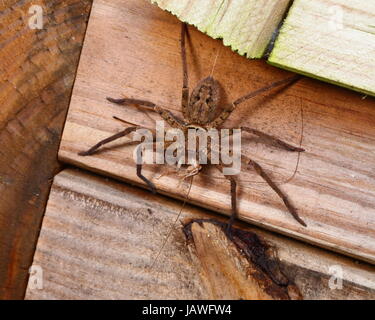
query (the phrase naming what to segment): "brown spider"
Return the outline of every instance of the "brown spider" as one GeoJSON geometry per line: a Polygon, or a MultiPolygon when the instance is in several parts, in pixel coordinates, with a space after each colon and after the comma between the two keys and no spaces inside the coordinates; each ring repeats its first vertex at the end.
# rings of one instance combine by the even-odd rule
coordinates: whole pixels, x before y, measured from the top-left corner
{"type": "MultiPolygon", "coordinates": [[[[207,130],[212,128],[217,129],[221,127],[224,122],[239,104],[266,91],[285,85],[293,83],[299,79],[299,76],[295,76],[276,82],[252,92],[225,106],[221,111],[219,110],[220,90],[219,83],[212,77],[208,77],[200,81],[189,97],[188,76],[186,55],[185,40],[188,30],[186,24],[182,24],[180,44],[181,42],[181,52],[183,72],[182,103],[182,112],[185,120],[179,119],[169,111],[160,107],[153,103],[148,101],[128,98],[120,99],[107,98],[108,101],[120,105],[126,105],[130,104],[140,106],[148,110],[158,113],[171,127],[181,129],[185,134],[189,128],[199,128],[207,130]]],[[[257,162],[242,155],[241,156],[268,184],[280,197],[291,214],[301,225],[306,226],[305,222],[300,218],[295,209],[286,196],[257,162]]],[[[264,143],[270,143],[292,152],[303,152],[304,149],[293,146],[275,137],[249,127],[240,127],[239,129],[257,136],[264,143]]],[[[141,128],[135,125],[101,141],[87,151],[78,153],[82,156],[93,155],[101,146],[125,136],[141,128]]],[[[228,175],[224,177],[229,180],[231,185],[231,216],[228,226],[230,227],[237,216],[237,183],[235,177],[228,175]]],[[[142,174],[142,163],[137,163],[137,176],[147,184],[155,194],[156,190],[155,185],[142,174]]],[[[192,167],[185,177],[199,174],[202,167],[201,165],[192,167]]],[[[220,169],[224,166],[220,164],[212,164],[208,154],[208,163],[213,165],[220,169]]],[[[233,134],[233,128],[229,130],[233,134]]],[[[115,117],[113,117],[118,120],[122,120],[115,117]]]]}

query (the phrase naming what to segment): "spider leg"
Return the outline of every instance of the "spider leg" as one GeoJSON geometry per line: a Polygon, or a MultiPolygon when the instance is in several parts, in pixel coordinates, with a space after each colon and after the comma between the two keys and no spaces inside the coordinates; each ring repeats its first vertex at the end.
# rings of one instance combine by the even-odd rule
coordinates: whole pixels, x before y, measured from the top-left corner
{"type": "Polygon", "coordinates": [[[224,107],[224,111],[220,113],[218,117],[210,124],[211,127],[216,128],[222,125],[224,122],[230,115],[235,109],[238,105],[244,102],[249,99],[254,97],[260,94],[273,89],[287,84],[292,84],[300,79],[301,78],[300,74],[292,77],[282,80],[271,83],[271,84],[257,90],[253,91],[229,104],[224,107]]]}
{"type": "MultiPolygon", "coordinates": [[[[296,147],[277,138],[271,135],[265,133],[256,129],[247,127],[240,127],[240,130],[253,134],[257,136],[261,139],[261,142],[270,144],[284,149],[288,151],[295,152],[302,152],[306,151],[302,148],[298,147],[296,147]]],[[[230,135],[234,134],[233,133],[233,129],[230,129],[230,135]]]]}
{"type": "MultiPolygon", "coordinates": [[[[96,144],[88,150],[87,151],[79,152],[78,155],[83,156],[88,156],[93,154],[102,146],[109,143],[114,141],[127,135],[137,130],[139,128],[137,127],[129,127],[124,130],[109,137],[103,140],[102,140],[96,144]]],[[[134,141],[130,142],[128,143],[130,144],[134,144],[134,141]]]]}
{"type": "MultiPolygon", "coordinates": [[[[171,126],[183,130],[186,125],[186,123],[177,117],[169,111],[158,106],[152,102],[145,100],[126,98],[116,99],[108,97],[107,96],[107,100],[111,102],[119,105],[123,105],[132,104],[144,107],[149,110],[153,111],[157,113],[171,126]]],[[[182,22],[181,29],[181,36],[180,40],[181,46],[181,54],[183,73],[182,101],[182,112],[185,119],[189,118],[188,117],[189,92],[188,81],[188,71],[186,55],[186,37],[188,32],[188,28],[186,24],[182,22]]]]}
{"type": "MultiPolygon", "coordinates": [[[[156,194],[156,189],[155,185],[142,174],[142,152],[141,148],[138,148],[137,151],[137,176],[147,184],[152,193],[156,194]]],[[[173,143],[169,141],[167,142],[166,142],[164,146],[164,150],[171,144],[173,143]]],[[[154,152],[156,151],[155,148],[155,143],[154,146],[154,152]]]]}
{"type": "Polygon", "coordinates": [[[252,165],[255,170],[267,183],[278,195],[283,201],[288,210],[295,219],[297,221],[303,226],[305,227],[307,226],[305,222],[300,218],[296,210],[290,202],[288,198],[281,190],[272,180],[270,177],[258,163],[253,160],[248,158],[243,155],[241,156],[248,159],[248,165],[252,165]]]}
{"type": "Polygon", "coordinates": [[[137,150],[137,158],[136,173],[139,178],[146,183],[153,194],[156,194],[156,189],[155,185],[142,174],[142,149],[138,147],[137,150]]]}
{"type": "MultiPolygon", "coordinates": [[[[88,156],[93,154],[102,146],[125,136],[138,129],[140,128],[138,127],[129,127],[122,131],[103,140],[99,142],[88,150],[83,152],[78,153],[78,155],[83,156],[88,156]]],[[[141,148],[137,148],[137,176],[147,184],[151,191],[155,194],[156,192],[156,188],[154,184],[144,176],[142,174],[142,152],[141,148]]],[[[130,145],[136,145],[140,143],[139,141],[132,141],[127,144],[130,145]]]]}
{"type": "Polygon", "coordinates": [[[231,216],[228,222],[227,232],[228,231],[229,233],[235,220],[238,216],[237,209],[237,183],[233,176],[226,176],[227,179],[230,180],[231,188],[231,216]]]}
{"type": "MultiPolygon", "coordinates": [[[[235,220],[238,216],[237,207],[237,182],[234,176],[228,175],[224,175],[225,178],[230,181],[231,189],[231,215],[229,220],[227,224],[227,235],[231,238],[231,234],[232,226],[235,220]]],[[[223,173],[223,169],[222,165],[215,165],[215,166],[219,171],[223,173]]]]}
{"type": "Polygon", "coordinates": [[[156,194],[156,188],[154,184],[144,176],[142,174],[142,164],[137,164],[137,176],[146,183],[153,194],[156,194]]]}
{"type": "Polygon", "coordinates": [[[154,108],[156,105],[152,102],[145,100],[136,99],[128,98],[124,98],[116,99],[108,97],[106,99],[110,102],[120,105],[134,104],[149,108],[154,108]]]}
{"type": "Polygon", "coordinates": [[[171,112],[165,109],[160,107],[153,103],[149,101],[143,100],[134,99],[126,98],[118,99],[108,98],[107,96],[107,100],[111,102],[116,104],[121,105],[133,104],[137,106],[141,106],[147,109],[148,110],[158,113],[170,126],[183,130],[186,124],[171,112]]]}
{"type": "Polygon", "coordinates": [[[182,106],[182,109],[183,115],[185,119],[188,119],[188,111],[189,97],[188,76],[188,72],[186,54],[186,37],[188,29],[187,25],[184,23],[182,23],[181,28],[181,36],[180,40],[181,46],[181,54],[183,73],[183,77],[182,98],[181,102],[182,106]]]}

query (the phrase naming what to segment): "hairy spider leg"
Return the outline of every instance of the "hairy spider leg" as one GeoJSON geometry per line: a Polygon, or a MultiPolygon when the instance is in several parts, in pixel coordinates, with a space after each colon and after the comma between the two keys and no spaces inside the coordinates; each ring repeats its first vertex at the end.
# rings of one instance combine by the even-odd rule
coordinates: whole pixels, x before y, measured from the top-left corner
{"type": "Polygon", "coordinates": [[[153,194],[156,194],[156,188],[153,182],[152,182],[148,179],[142,174],[142,156],[143,158],[142,151],[142,147],[141,149],[138,145],[137,150],[137,158],[136,173],[139,178],[146,183],[153,194]]]}
{"type": "Polygon", "coordinates": [[[224,109],[215,120],[208,125],[213,128],[219,128],[235,109],[238,105],[260,94],[278,87],[288,84],[292,84],[302,78],[300,75],[295,75],[295,76],[282,80],[274,82],[264,87],[251,92],[244,96],[225,106],[224,109]]]}
{"type": "Polygon", "coordinates": [[[141,106],[147,109],[148,110],[158,113],[169,125],[175,128],[178,128],[182,130],[185,128],[185,122],[180,119],[171,112],[170,111],[160,107],[153,103],[149,101],[136,99],[128,98],[115,99],[107,97],[107,100],[113,103],[120,105],[127,105],[132,104],[136,106],[141,106]]]}
{"type": "MultiPolygon", "coordinates": [[[[270,177],[259,164],[255,161],[242,154],[241,153],[241,157],[245,160],[247,164],[252,166],[255,170],[258,175],[270,186],[283,201],[288,210],[295,220],[305,227],[307,226],[305,222],[300,218],[296,210],[287,197],[270,177]]],[[[237,182],[234,177],[235,176],[224,175],[225,178],[230,181],[231,185],[231,217],[228,223],[228,234],[230,237],[230,232],[232,224],[238,216],[237,207],[237,182]]],[[[214,166],[223,173],[223,165],[216,165],[214,166]]],[[[211,162],[211,157],[209,153],[208,158],[211,162]]]]}
{"type": "MultiPolygon", "coordinates": [[[[231,191],[231,215],[229,220],[227,224],[227,235],[231,238],[231,234],[232,226],[234,222],[238,217],[237,206],[237,182],[234,176],[226,175],[224,175],[225,178],[230,181],[231,191]]],[[[222,172],[223,172],[223,166],[219,165],[215,165],[216,168],[222,172]]]]}
{"type": "MultiPolygon", "coordinates": [[[[101,147],[109,143],[128,135],[136,130],[142,128],[138,126],[133,126],[126,129],[107,138],[102,140],[88,150],[83,152],[79,152],[78,155],[83,156],[89,156],[93,154],[101,147]]],[[[142,174],[142,152],[141,148],[137,148],[137,164],[136,169],[137,169],[136,173],[139,178],[147,184],[149,188],[155,195],[156,189],[155,185],[142,174]]],[[[131,141],[125,145],[139,145],[139,141],[131,141]]],[[[127,123],[128,122],[117,117],[113,117],[117,120],[127,123]]],[[[154,137],[155,140],[155,134],[154,137]]]]}
{"type": "MultiPolygon", "coordinates": [[[[259,137],[261,142],[265,144],[275,145],[276,146],[291,152],[302,152],[306,151],[302,148],[294,146],[284,141],[273,136],[253,128],[247,127],[240,127],[239,129],[242,131],[250,133],[255,135],[259,137]]],[[[229,134],[233,136],[233,130],[235,130],[234,128],[230,128],[229,130],[229,134]]]]}
{"type": "Polygon", "coordinates": [[[128,135],[133,132],[137,130],[140,127],[134,126],[133,127],[129,127],[122,131],[111,136],[107,138],[102,140],[86,151],[80,152],[79,151],[78,155],[83,156],[88,156],[94,154],[98,149],[106,144],[107,144],[123,137],[128,135]]]}
{"type": "Polygon", "coordinates": [[[296,210],[289,200],[287,196],[281,190],[273,181],[270,177],[259,164],[255,161],[243,155],[242,155],[246,160],[248,164],[249,165],[250,165],[254,168],[256,172],[276,193],[283,201],[288,210],[295,220],[299,222],[302,226],[307,227],[306,223],[301,219],[296,210]]]}
{"type": "Polygon", "coordinates": [[[183,23],[182,22],[181,29],[181,36],[180,40],[181,48],[181,55],[183,74],[182,98],[181,102],[182,110],[183,115],[185,119],[188,119],[188,111],[189,99],[188,72],[186,53],[186,38],[188,30],[187,24],[183,23]]]}

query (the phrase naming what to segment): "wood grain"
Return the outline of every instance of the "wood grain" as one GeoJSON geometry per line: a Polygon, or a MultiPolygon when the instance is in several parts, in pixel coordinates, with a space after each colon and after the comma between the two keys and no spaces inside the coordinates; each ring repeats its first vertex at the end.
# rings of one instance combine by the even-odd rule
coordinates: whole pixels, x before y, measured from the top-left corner
{"type": "Polygon", "coordinates": [[[213,299],[246,300],[299,300],[303,298],[297,286],[281,272],[279,262],[274,254],[274,249],[269,248],[265,241],[252,232],[244,232],[236,228],[232,229],[232,241],[226,233],[227,224],[218,222],[212,219],[195,219],[184,226],[184,231],[188,241],[188,247],[195,265],[208,292],[208,296],[213,299]]]}
{"type": "Polygon", "coordinates": [[[277,39],[275,47],[270,56],[269,61],[274,65],[291,70],[296,70],[300,73],[316,78],[343,86],[375,96],[375,75],[369,71],[375,69],[375,5],[374,1],[348,0],[318,0],[314,1],[304,0],[295,0],[293,5],[277,39]]]}
{"type": "Polygon", "coordinates": [[[261,58],[265,53],[276,31],[290,4],[291,0],[250,0],[244,1],[216,0],[212,1],[200,0],[149,0],[153,3],[156,3],[159,7],[172,13],[177,16],[180,20],[195,26],[201,31],[216,39],[223,39],[224,45],[229,46],[235,51],[249,58],[261,58]]]}
{"type": "MultiPolygon", "coordinates": [[[[70,169],[62,172],[55,177],[32,266],[42,271],[43,288],[39,289],[29,284],[25,299],[180,299],[245,298],[270,299],[264,287],[259,287],[252,276],[254,271],[223,234],[214,224],[207,222],[192,222],[190,235],[194,241],[186,241],[182,225],[193,219],[211,219],[216,216],[204,210],[187,205],[180,216],[181,202],[154,195],[142,190],[76,170],[70,169]],[[164,249],[160,251],[164,242],[164,249]]],[[[289,280],[294,282],[305,299],[375,299],[374,267],[277,235],[242,224],[241,228],[245,234],[254,235],[271,246],[280,261],[272,265],[274,271],[278,268],[289,280]],[[342,289],[330,289],[331,270],[333,266],[341,268],[343,279],[342,289]]]]}
{"type": "MultiPolygon", "coordinates": [[[[362,95],[304,78],[294,86],[259,96],[240,106],[227,121],[226,127],[243,125],[251,126],[306,149],[301,156],[261,144],[244,136],[243,153],[260,162],[289,197],[308,227],[304,229],[291,217],[279,198],[254,172],[243,167],[240,178],[239,209],[241,219],[311,243],[374,263],[375,254],[375,104],[372,98],[362,99],[362,95]]],[[[180,104],[182,77],[179,42],[180,24],[176,18],[145,1],[96,0],[94,5],[59,154],[61,160],[115,178],[142,185],[136,174],[132,147],[122,146],[127,139],[112,144],[101,152],[89,157],[77,156],[78,152],[86,150],[100,140],[124,129],[124,125],[113,119],[114,115],[136,124],[153,128],[154,124],[149,117],[160,119],[154,115],[139,111],[133,106],[117,106],[106,101],[105,97],[128,97],[148,99],[180,115],[180,104]]],[[[262,61],[250,61],[234,53],[217,41],[191,28],[188,55],[190,86],[194,86],[198,80],[212,72],[226,90],[226,100],[230,101],[274,81],[290,77],[290,73],[273,68],[262,61]]],[[[189,202],[226,214],[230,211],[230,185],[217,171],[209,171],[195,178],[189,197],[189,202]]],[[[145,175],[153,181],[160,192],[178,198],[184,198],[189,187],[185,184],[179,185],[179,178],[171,175],[156,179],[165,166],[145,166],[145,175]]]]}
{"type": "Polygon", "coordinates": [[[8,0],[0,2],[0,142],[0,299],[20,299],[24,297],[28,275],[28,270],[31,265],[41,221],[53,175],[59,168],[57,161],[57,151],[68,106],[75,73],[91,4],[90,0],[79,1],[75,0],[27,1],[8,0]],[[42,5],[44,12],[44,30],[31,30],[28,26],[28,11],[31,5],[42,5]]]}

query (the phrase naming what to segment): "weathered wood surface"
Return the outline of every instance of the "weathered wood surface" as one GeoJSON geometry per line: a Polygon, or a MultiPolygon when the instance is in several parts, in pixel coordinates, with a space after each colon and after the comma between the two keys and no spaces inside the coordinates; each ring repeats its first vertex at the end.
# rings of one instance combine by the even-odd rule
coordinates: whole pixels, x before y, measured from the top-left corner
{"type": "Polygon", "coordinates": [[[223,39],[223,43],[242,55],[245,55],[250,58],[261,58],[264,54],[289,6],[291,0],[248,0],[244,1],[216,0],[212,1],[200,0],[149,0],[153,3],[156,3],[159,7],[172,13],[177,16],[180,20],[195,26],[201,31],[216,39],[223,39]]]}
{"type": "MultiPolygon", "coordinates": [[[[216,216],[206,211],[187,205],[180,216],[181,203],[161,196],[155,196],[146,191],[69,168],[55,177],[33,262],[34,270],[42,271],[42,278],[31,278],[25,299],[209,299],[216,298],[239,299],[270,299],[266,289],[258,285],[259,277],[253,277],[254,271],[223,234],[214,224],[207,222],[191,224],[191,233],[187,233],[193,240],[186,241],[182,225],[193,219],[209,219],[216,216]],[[160,251],[164,242],[164,249],[160,251]]],[[[270,245],[277,254],[281,263],[269,265],[274,271],[279,269],[290,281],[295,283],[304,299],[375,299],[375,288],[374,267],[327,251],[248,226],[242,225],[240,229],[256,234],[270,245]],[[342,289],[335,289],[329,286],[340,284],[331,275],[341,268],[343,278],[342,289]]]]}
{"type": "MultiPolygon", "coordinates": [[[[276,194],[254,173],[243,168],[240,180],[239,209],[241,219],[275,231],[375,263],[375,103],[372,98],[362,99],[362,95],[305,78],[294,86],[255,98],[239,107],[226,122],[227,127],[246,125],[262,130],[297,145],[301,143],[306,150],[298,160],[298,155],[260,144],[244,137],[243,152],[261,163],[288,196],[309,227],[304,228],[294,221],[276,194]]],[[[182,77],[179,42],[180,26],[176,18],[145,1],[96,0],[95,1],[76,81],[59,155],[61,160],[119,179],[142,185],[137,177],[133,157],[133,147],[122,146],[127,139],[115,143],[95,155],[87,157],[77,156],[78,152],[86,150],[100,140],[124,129],[124,125],[113,119],[114,115],[142,126],[155,127],[149,117],[160,119],[154,115],[139,111],[133,106],[124,107],[111,104],[105,98],[123,96],[148,99],[180,115],[180,104],[182,77]]],[[[228,101],[277,80],[289,77],[289,73],[273,68],[261,61],[250,61],[234,53],[217,41],[191,28],[188,55],[190,87],[213,70],[213,76],[218,79],[226,90],[228,101]]],[[[194,179],[189,200],[194,203],[227,215],[230,210],[230,185],[217,171],[209,171],[194,179]]],[[[179,178],[172,175],[157,179],[164,167],[147,165],[144,172],[156,185],[160,192],[179,198],[185,198],[185,189],[178,187],[179,178]]]]}
{"type": "Polygon", "coordinates": [[[312,1],[308,0],[295,0],[278,38],[269,60],[274,65],[299,72],[320,79],[347,87],[375,96],[375,76],[373,71],[375,68],[375,1],[349,0],[339,0],[335,1],[323,0],[312,1]]]}
{"type": "Polygon", "coordinates": [[[90,0],[79,1],[75,0],[29,1],[5,0],[0,3],[0,159],[0,299],[19,299],[23,297],[26,287],[29,267],[32,261],[42,216],[53,175],[59,167],[56,157],[62,129],[69,103],[70,96],[81,47],[91,4],[90,0]],[[42,5],[44,12],[44,30],[31,30],[28,26],[28,11],[31,5],[42,5]]]}

